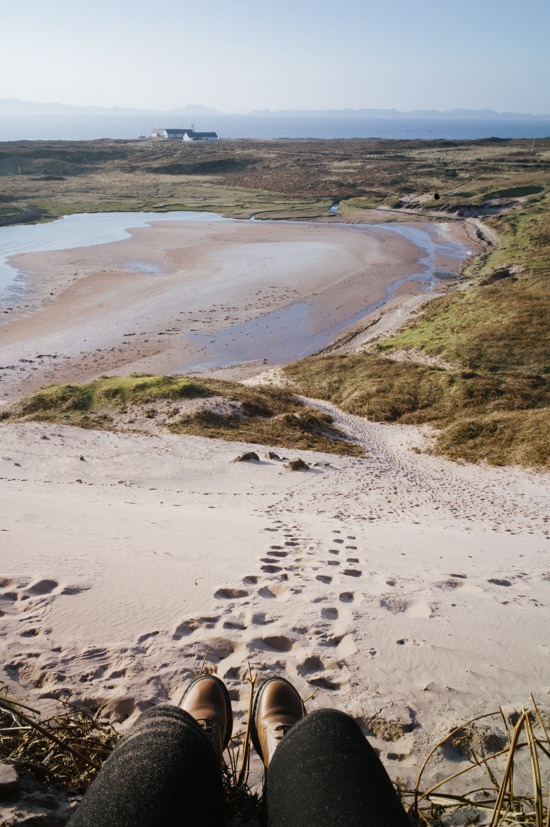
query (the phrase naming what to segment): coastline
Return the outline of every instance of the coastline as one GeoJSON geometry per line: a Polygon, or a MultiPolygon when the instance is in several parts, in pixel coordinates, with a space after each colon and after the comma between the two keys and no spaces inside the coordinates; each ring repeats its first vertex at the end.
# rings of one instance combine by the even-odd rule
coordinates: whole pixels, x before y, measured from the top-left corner
{"type": "MultiPolygon", "coordinates": [[[[96,246],[14,255],[9,263],[24,273],[25,298],[2,313],[0,331],[2,395],[6,400],[49,383],[90,379],[105,373],[155,372],[180,373],[187,371],[216,370],[237,364],[280,364],[326,347],[340,332],[388,300],[396,286],[399,295],[419,294],[424,288],[422,282],[406,281],[425,269],[426,253],[397,231],[406,224],[390,227],[315,223],[218,221],[167,222],[160,216],[152,225],[130,230],[130,238],[96,246]]],[[[459,273],[460,261],[444,255],[450,238],[465,239],[454,225],[434,224],[422,230],[429,246],[437,238],[439,254],[429,266],[459,273]]],[[[416,222],[410,231],[420,233],[416,222]]]]}

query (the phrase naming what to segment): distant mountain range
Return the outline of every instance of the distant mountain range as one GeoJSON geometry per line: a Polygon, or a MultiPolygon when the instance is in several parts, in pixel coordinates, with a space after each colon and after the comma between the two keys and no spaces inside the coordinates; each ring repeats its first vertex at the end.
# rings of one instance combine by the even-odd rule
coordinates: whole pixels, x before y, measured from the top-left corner
{"type": "Polygon", "coordinates": [[[47,103],[30,102],[15,98],[0,99],[0,115],[105,115],[117,117],[144,115],[197,116],[236,114],[245,114],[251,117],[306,117],[363,118],[422,118],[467,119],[549,119],[550,115],[506,112],[498,112],[488,109],[417,110],[401,111],[392,108],[384,109],[375,108],[312,110],[272,110],[268,109],[251,111],[247,113],[227,113],[198,104],[191,104],[167,110],[148,108],[101,107],[91,106],[78,106],[53,102],[47,103]]]}

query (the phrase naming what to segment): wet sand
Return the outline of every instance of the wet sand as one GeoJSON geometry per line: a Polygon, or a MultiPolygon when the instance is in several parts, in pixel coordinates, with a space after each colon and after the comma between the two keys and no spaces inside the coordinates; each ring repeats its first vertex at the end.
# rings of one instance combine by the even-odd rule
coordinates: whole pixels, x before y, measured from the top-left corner
{"type": "MultiPolygon", "coordinates": [[[[0,376],[4,401],[49,383],[90,379],[105,373],[156,372],[179,373],[246,363],[281,364],[318,350],[340,331],[386,299],[393,285],[421,271],[425,252],[406,239],[383,227],[216,221],[158,223],[132,231],[128,240],[76,249],[13,256],[9,263],[19,269],[26,288],[23,301],[2,313],[0,331],[0,376]]],[[[455,227],[446,224],[428,226],[443,244],[455,227]]],[[[443,246],[438,254],[447,271],[459,271],[460,261],[446,256],[443,246]]],[[[419,293],[422,284],[408,281],[399,288],[402,293],[419,293]]]]}

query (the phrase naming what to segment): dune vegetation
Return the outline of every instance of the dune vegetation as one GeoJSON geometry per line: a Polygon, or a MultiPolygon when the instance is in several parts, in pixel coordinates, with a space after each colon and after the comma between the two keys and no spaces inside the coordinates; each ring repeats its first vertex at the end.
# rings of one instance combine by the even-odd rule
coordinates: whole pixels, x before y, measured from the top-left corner
{"type": "Polygon", "coordinates": [[[176,433],[299,449],[360,456],[363,449],[333,426],[331,417],[305,405],[289,391],[274,387],[250,387],[240,383],[211,379],[196,380],[184,377],[134,375],[129,377],[104,377],[90,383],[53,385],[21,399],[3,415],[7,418],[56,422],[83,427],[151,433],[158,429],[176,433]]]}
{"type": "Polygon", "coordinates": [[[366,352],[312,357],[289,366],[284,370],[293,388],[301,393],[330,400],[351,413],[379,421],[410,423],[431,423],[438,428],[435,450],[453,458],[474,462],[482,460],[496,465],[513,464],[550,468],[550,338],[548,328],[550,305],[550,194],[544,189],[508,213],[486,220],[498,237],[490,251],[468,268],[466,281],[425,306],[421,313],[396,334],[374,344],[366,352]]]}

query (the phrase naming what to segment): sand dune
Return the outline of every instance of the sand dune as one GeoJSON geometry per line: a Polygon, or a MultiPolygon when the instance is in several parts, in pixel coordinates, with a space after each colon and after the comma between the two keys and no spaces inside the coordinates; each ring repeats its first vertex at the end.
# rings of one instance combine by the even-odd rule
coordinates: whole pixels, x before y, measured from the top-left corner
{"type": "Polygon", "coordinates": [[[374,714],[415,726],[396,742],[378,744],[394,775],[413,776],[428,745],[461,720],[500,704],[524,704],[531,690],[547,700],[550,684],[547,629],[550,576],[547,557],[550,534],[545,508],[550,492],[550,477],[509,469],[471,468],[415,452],[428,437],[413,427],[384,426],[341,415],[339,423],[364,443],[369,455],[364,460],[301,452],[312,470],[293,474],[280,461],[262,458],[260,464],[231,462],[246,446],[186,437],[110,434],[42,424],[3,425],[0,476],[3,545],[1,579],[3,680],[37,702],[66,695],[105,708],[117,720],[131,721],[140,708],[175,697],[204,659],[227,681],[241,724],[247,705],[246,664],[263,674],[282,672],[295,682],[312,708],[328,705],[346,709],[364,723],[374,714]]]}

